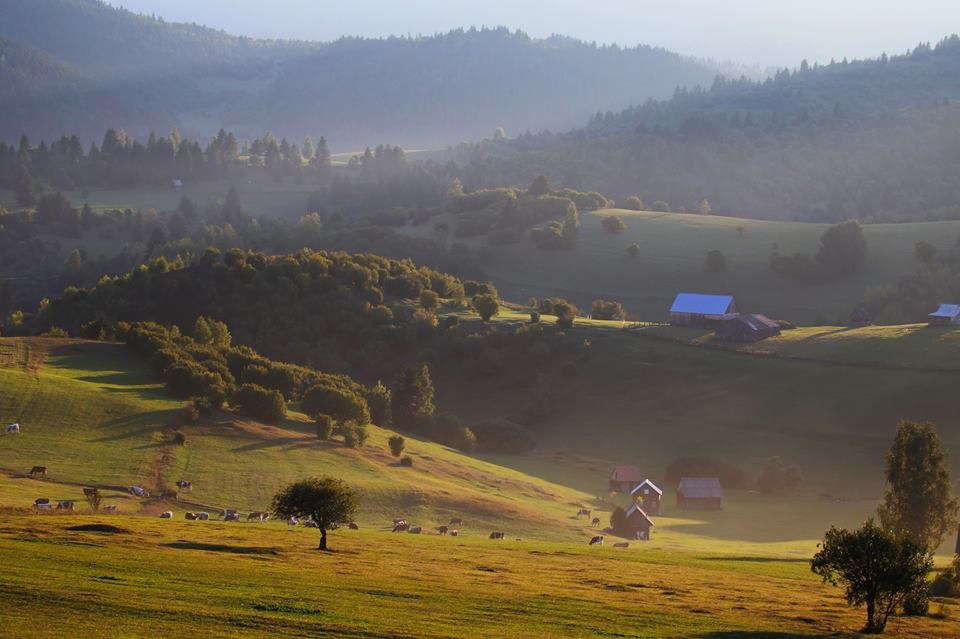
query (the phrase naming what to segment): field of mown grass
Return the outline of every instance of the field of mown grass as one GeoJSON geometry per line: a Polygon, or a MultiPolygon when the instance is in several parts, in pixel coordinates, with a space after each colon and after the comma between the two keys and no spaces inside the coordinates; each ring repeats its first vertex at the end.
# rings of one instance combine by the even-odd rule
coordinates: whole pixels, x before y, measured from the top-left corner
{"type": "MultiPolygon", "coordinates": [[[[934,222],[864,225],[864,233],[869,245],[866,267],[854,277],[826,285],[811,285],[783,279],[768,269],[768,258],[775,243],[781,254],[816,253],[820,236],[829,226],[822,224],[780,222],[688,214],[641,212],[614,209],[581,213],[581,232],[575,248],[566,252],[538,250],[526,235],[518,245],[488,245],[485,238],[466,240],[478,248],[484,246],[488,257],[483,263],[484,272],[496,284],[505,299],[525,303],[529,297],[561,296],[587,309],[595,298],[620,300],[633,316],[648,321],[664,321],[677,291],[734,294],[742,312],[762,312],[770,316],[809,324],[820,318],[830,323],[845,319],[870,287],[892,284],[901,276],[916,272],[915,242],[925,239],[944,251],[960,238],[960,222],[934,222]],[[708,250],[721,249],[727,257],[727,272],[718,274],[707,273],[703,265],[708,250]],[[628,230],[613,236],[601,228],[602,217],[613,214],[623,217],[628,230]],[[636,242],[641,249],[638,259],[629,258],[625,248],[636,242]]],[[[415,234],[432,234],[433,224],[400,230],[415,234]]],[[[447,215],[451,228],[456,228],[456,216],[447,215]]]]}
{"type": "MultiPolygon", "coordinates": [[[[471,534],[459,538],[342,530],[331,535],[331,553],[316,552],[317,532],[283,525],[169,521],[140,517],[8,515],[0,522],[0,561],[4,567],[0,593],[0,627],[9,639],[60,637],[224,636],[452,638],[487,637],[603,637],[715,639],[801,639],[853,637],[863,622],[863,611],[847,608],[839,590],[821,583],[809,570],[807,561],[712,552],[663,552],[637,543],[626,549],[508,539],[497,543],[471,534]],[[103,523],[120,528],[114,533],[71,531],[69,527],[103,523]]],[[[960,635],[960,605],[944,603],[945,618],[891,619],[890,634],[901,638],[942,638],[960,635]]]]}

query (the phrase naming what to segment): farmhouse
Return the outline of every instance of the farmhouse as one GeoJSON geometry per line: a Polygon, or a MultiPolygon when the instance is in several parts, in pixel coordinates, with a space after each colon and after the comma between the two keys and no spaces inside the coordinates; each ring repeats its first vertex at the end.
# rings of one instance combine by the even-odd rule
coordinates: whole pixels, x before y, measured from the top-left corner
{"type": "Polygon", "coordinates": [[[641,483],[637,485],[632,489],[631,494],[632,501],[645,512],[658,515],[661,514],[661,510],[662,490],[648,479],[644,479],[641,483]]]}
{"type": "Polygon", "coordinates": [[[710,327],[719,321],[735,317],[737,312],[733,296],[724,295],[714,295],[678,293],[670,310],[670,320],[672,325],[683,326],[710,327]]]}
{"type": "Polygon", "coordinates": [[[642,481],[644,477],[639,468],[632,466],[617,466],[612,471],[609,478],[609,487],[612,492],[621,492],[625,493],[631,491],[632,488],[642,481]]]}
{"type": "Polygon", "coordinates": [[[699,510],[720,510],[722,503],[722,489],[719,479],[715,477],[706,478],[698,477],[682,477],[677,489],[677,507],[682,509],[699,510]]]}
{"type": "Polygon", "coordinates": [[[741,313],[732,318],[721,321],[716,332],[716,337],[721,340],[739,342],[753,342],[779,335],[781,331],[779,326],[776,322],[761,314],[747,314],[741,313]]]}
{"type": "Polygon", "coordinates": [[[650,529],[654,525],[643,509],[634,504],[629,507],[625,514],[625,530],[621,531],[638,540],[650,540],[650,529]]]}
{"type": "Polygon", "coordinates": [[[938,310],[928,315],[929,320],[929,325],[933,326],[956,325],[960,324],[960,305],[954,304],[940,304],[938,310]]]}

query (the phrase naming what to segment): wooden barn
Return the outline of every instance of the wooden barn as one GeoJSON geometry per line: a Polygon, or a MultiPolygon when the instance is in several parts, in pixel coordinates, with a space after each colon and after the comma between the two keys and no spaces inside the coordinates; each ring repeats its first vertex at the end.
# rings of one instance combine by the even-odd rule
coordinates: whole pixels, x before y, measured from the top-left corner
{"type": "Polygon", "coordinates": [[[670,310],[670,323],[677,326],[711,327],[722,320],[734,317],[737,313],[733,296],[678,293],[670,310]]]}
{"type": "Polygon", "coordinates": [[[721,321],[716,331],[716,336],[719,340],[738,342],[754,342],[779,335],[781,331],[779,324],[762,314],[747,314],[741,313],[732,318],[721,321]]]}
{"type": "Polygon", "coordinates": [[[721,484],[717,477],[682,477],[677,489],[677,507],[681,509],[696,510],[720,510],[722,506],[722,500],[723,494],[721,484]]]}
{"type": "Polygon", "coordinates": [[[612,471],[609,478],[609,488],[613,492],[629,493],[633,487],[643,481],[644,477],[639,468],[632,466],[617,466],[612,471]]]}
{"type": "Polygon", "coordinates": [[[637,540],[650,540],[650,530],[654,524],[647,514],[643,509],[634,504],[629,507],[625,515],[626,527],[624,531],[619,531],[637,540]]]}
{"type": "Polygon", "coordinates": [[[631,500],[646,513],[657,515],[661,515],[662,490],[647,478],[642,482],[634,487],[631,492],[631,500]]]}
{"type": "Polygon", "coordinates": [[[938,310],[928,315],[928,321],[930,326],[939,326],[956,325],[960,324],[960,305],[952,304],[940,304],[938,310]]]}

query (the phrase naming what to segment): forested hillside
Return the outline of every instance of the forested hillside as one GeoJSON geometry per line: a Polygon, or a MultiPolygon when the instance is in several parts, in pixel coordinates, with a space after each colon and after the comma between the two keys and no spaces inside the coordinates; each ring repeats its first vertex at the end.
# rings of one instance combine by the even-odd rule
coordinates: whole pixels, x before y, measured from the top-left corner
{"type": "Polygon", "coordinates": [[[121,127],[138,136],[179,126],[186,135],[205,136],[225,125],[247,138],[267,130],[295,139],[324,130],[337,146],[359,146],[383,141],[408,145],[437,145],[489,136],[500,126],[511,132],[572,127],[598,108],[611,109],[652,97],[666,97],[679,85],[707,83],[716,72],[700,63],[660,49],[604,47],[560,37],[540,40],[504,29],[460,30],[437,36],[376,39],[345,38],[328,44],[253,40],[194,25],[176,24],[118,9],[97,0],[8,0],[0,5],[0,37],[11,37],[90,79],[81,92],[49,100],[44,90],[49,75],[27,61],[11,57],[2,63],[22,78],[22,91],[0,97],[4,110],[15,109],[18,116],[0,121],[0,138],[15,139],[22,134],[49,138],[65,133],[60,117],[70,109],[83,112],[81,118],[70,117],[71,129],[87,141],[108,127],[121,127]]]}
{"type": "Polygon", "coordinates": [[[639,195],[646,203],[661,202],[674,211],[705,211],[740,216],[837,222],[854,216],[865,220],[952,219],[960,218],[960,191],[954,178],[960,167],[960,109],[955,102],[960,95],[960,38],[953,36],[932,47],[924,44],[906,55],[812,67],[804,63],[795,72],[784,70],[764,82],[718,78],[709,89],[680,89],[669,102],[652,102],[616,113],[597,113],[586,127],[571,133],[526,136],[507,142],[490,142],[460,149],[459,160],[469,164],[464,184],[486,186],[521,183],[543,172],[563,185],[584,190],[598,190],[621,201],[629,195],[639,195]]]}

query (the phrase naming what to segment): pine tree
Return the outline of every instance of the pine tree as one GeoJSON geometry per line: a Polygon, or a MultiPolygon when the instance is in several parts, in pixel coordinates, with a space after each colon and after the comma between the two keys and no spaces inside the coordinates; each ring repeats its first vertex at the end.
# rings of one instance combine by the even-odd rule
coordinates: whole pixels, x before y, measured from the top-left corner
{"type": "Polygon", "coordinates": [[[404,370],[398,383],[393,391],[391,405],[394,424],[401,428],[410,429],[415,426],[417,421],[425,417],[430,417],[435,413],[434,398],[434,389],[428,367],[422,364],[418,367],[408,367],[404,370]]]}

